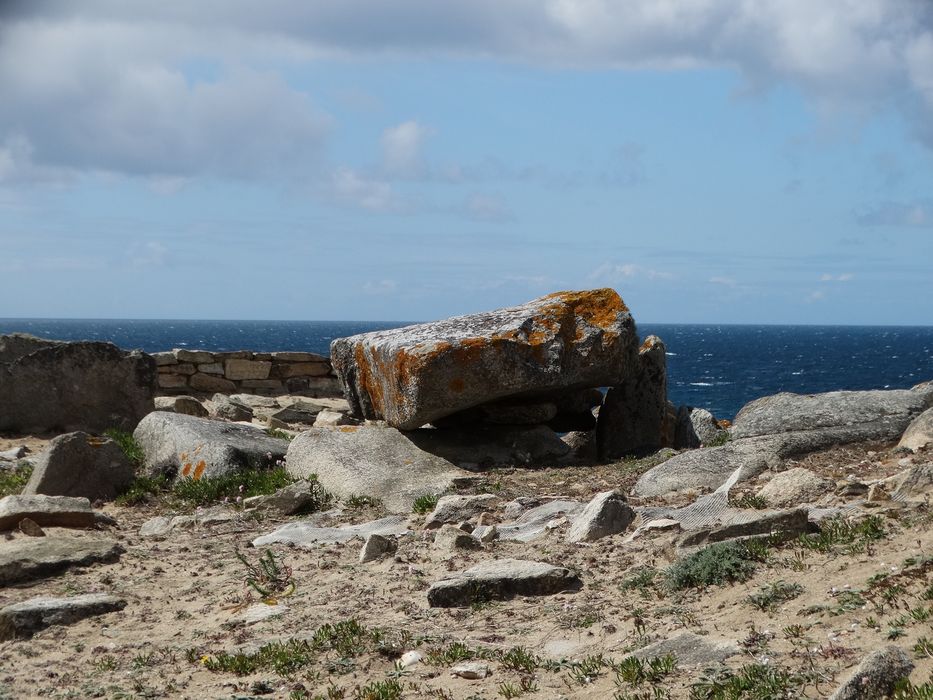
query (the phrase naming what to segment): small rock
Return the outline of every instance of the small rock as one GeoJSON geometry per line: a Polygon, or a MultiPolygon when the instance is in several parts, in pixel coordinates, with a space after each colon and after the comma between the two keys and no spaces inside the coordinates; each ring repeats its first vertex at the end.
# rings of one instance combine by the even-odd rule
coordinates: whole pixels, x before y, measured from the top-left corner
{"type": "Polygon", "coordinates": [[[46,532],[33,520],[27,517],[22,519],[19,523],[18,528],[24,535],[35,537],[44,537],[46,532]]]}
{"type": "Polygon", "coordinates": [[[876,503],[890,500],[890,496],[883,483],[875,483],[870,486],[867,495],[867,500],[870,502],[876,503]]]}
{"type": "Polygon", "coordinates": [[[457,527],[448,524],[441,527],[437,532],[434,539],[435,546],[439,549],[450,552],[460,549],[469,550],[475,550],[483,548],[480,542],[470,534],[464,532],[457,527]]]}
{"type": "Polygon", "coordinates": [[[566,535],[566,541],[573,543],[594,541],[601,538],[622,532],[630,525],[635,518],[635,514],[631,507],[626,503],[624,495],[616,490],[598,493],[584,508],[582,512],[576,517],[566,535]]]}
{"type": "Polygon", "coordinates": [[[473,524],[468,521],[464,520],[457,524],[456,527],[460,530],[464,532],[469,534],[473,532],[475,528],[473,524]]]}
{"type": "Polygon", "coordinates": [[[235,422],[252,420],[254,413],[252,408],[245,404],[235,401],[226,395],[219,393],[213,395],[209,412],[211,416],[235,422]]]}
{"type": "Polygon", "coordinates": [[[39,495],[11,495],[0,499],[0,531],[13,529],[26,517],[41,526],[88,528],[95,526],[95,514],[87,498],[39,495]]]}
{"type": "Polygon", "coordinates": [[[165,396],[155,397],[155,409],[159,410],[200,417],[207,417],[209,414],[208,410],[198,400],[193,397],[185,395],[178,396],[165,396]]]}
{"type": "Polygon", "coordinates": [[[893,500],[906,501],[922,499],[933,490],[933,464],[928,463],[915,466],[909,469],[892,495],[893,500]]]}
{"type": "Polygon", "coordinates": [[[464,607],[478,601],[497,599],[507,599],[517,595],[530,596],[549,595],[568,590],[578,590],[582,585],[578,575],[568,569],[534,561],[509,559],[502,559],[485,562],[436,582],[428,590],[427,596],[430,607],[464,607]]]}
{"type": "Polygon", "coordinates": [[[319,527],[310,522],[295,522],[284,525],[268,535],[260,536],[252,541],[253,546],[260,547],[275,543],[290,543],[300,547],[312,547],[323,543],[346,542],[355,538],[364,538],[371,534],[399,537],[409,533],[404,517],[399,516],[391,516],[381,519],[356,525],[347,525],[339,527],[319,527]]]}
{"type": "Polygon", "coordinates": [[[111,500],[128,488],[134,478],[135,466],[127,457],[117,443],[113,439],[96,437],[80,431],[60,435],[51,440],[46,450],[39,455],[29,481],[22,491],[24,495],[43,494],[51,496],[68,496],[83,497],[93,500],[111,500]]]}
{"type": "Polygon", "coordinates": [[[317,415],[314,421],[314,427],[333,427],[347,425],[354,425],[360,422],[344,413],[327,409],[323,409],[317,415]]]}
{"type": "Polygon", "coordinates": [[[869,488],[866,484],[856,481],[845,481],[838,484],[835,492],[837,496],[846,497],[858,497],[866,495],[869,489],[869,488]]]}
{"type": "Polygon", "coordinates": [[[0,452],[0,461],[16,461],[24,457],[27,453],[27,448],[24,446],[20,446],[8,450],[0,452]]]}
{"type": "Polygon", "coordinates": [[[373,533],[367,535],[360,553],[359,563],[363,564],[383,558],[396,552],[398,545],[397,538],[373,533]]]}
{"type": "Polygon", "coordinates": [[[117,560],[123,551],[122,547],[113,540],[81,537],[49,537],[22,539],[0,543],[0,586],[42,578],[59,573],[73,566],[85,566],[95,563],[105,563],[117,560]]]}
{"type": "Polygon", "coordinates": [[[289,430],[288,424],[272,416],[269,416],[267,422],[268,428],[271,430],[289,430]]]}
{"type": "Polygon", "coordinates": [[[403,653],[399,660],[399,663],[402,668],[408,668],[422,661],[423,656],[420,652],[413,650],[403,653]]]}
{"type": "Polygon", "coordinates": [[[489,674],[489,665],[481,662],[465,662],[451,666],[451,673],[459,677],[469,680],[478,680],[485,679],[489,674]]]}
{"type": "Polygon", "coordinates": [[[898,682],[909,675],[914,668],[914,664],[906,653],[898,646],[889,646],[870,653],[863,659],[850,677],[831,695],[829,700],[863,700],[886,697],[891,693],[898,682]]]}
{"type": "Polygon", "coordinates": [[[495,524],[487,527],[485,531],[481,535],[479,539],[482,544],[488,544],[494,541],[499,538],[499,533],[498,529],[495,524]]]}
{"type": "Polygon", "coordinates": [[[758,496],[762,497],[771,505],[778,507],[791,507],[815,501],[834,490],[834,482],[804,468],[792,468],[774,475],[770,481],[758,492],[758,496]]]}
{"type": "Polygon", "coordinates": [[[906,429],[898,443],[898,447],[908,448],[915,451],[927,445],[933,444],[933,408],[929,408],[914,419],[906,429]]]}
{"type": "Polygon", "coordinates": [[[272,414],[272,417],[287,423],[301,423],[310,425],[314,425],[319,414],[323,410],[323,406],[314,403],[302,401],[298,401],[272,414]]]}
{"type": "Polygon", "coordinates": [[[316,495],[314,491],[314,486],[311,482],[302,479],[286,486],[272,494],[246,499],[243,504],[245,508],[255,508],[267,512],[272,511],[282,516],[293,515],[310,508],[316,501],[316,495]]]}
{"type": "Polygon", "coordinates": [[[50,597],[38,597],[3,607],[0,611],[0,638],[27,637],[40,630],[53,625],[68,625],[88,617],[121,610],[126,606],[126,601],[115,596],[99,593],[60,598],[50,597]]]}
{"type": "Polygon", "coordinates": [[[484,494],[480,495],[458,495],[444,496],[439,499],[434,509],[428,516],[425,522],[425,528],[437,528],[446,523],[453,523],[471,518],[488,510],[499,503],[500,499],[496,496],[491,494],[484,494]]]}

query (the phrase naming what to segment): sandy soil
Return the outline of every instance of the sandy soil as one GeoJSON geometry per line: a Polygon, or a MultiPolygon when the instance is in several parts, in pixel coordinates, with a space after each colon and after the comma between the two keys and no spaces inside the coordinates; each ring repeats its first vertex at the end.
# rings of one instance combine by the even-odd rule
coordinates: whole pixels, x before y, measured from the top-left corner
{"type": "MultiPolygon", "coordinates": [[[[776,550],[748,582],[675,593],[658,586],[624,589],[619,585],[642,567],[666,568],[673,559],[672,535],[663,533],[626,544],[620,535],[588,545],[565,545],[560,529],[533,543],[495,542],[480,552],[438,552],[416,516],[412,533],[401,540],[396,557],[360,566],[360,541],[307,549],[276,545],[269,548],[291,569],[295,592],[278,600],[285,614],[249,625],[237,620],[256,596],[249,591],[237,550],[253,562],[261,555],[249,542],[285,521],[247,516],[229,524],[172,532],[164,541],[139,537],[139,525],[161,511],[157,506],[103,508],[119,525],[106,530],[127,549],[118,563],[71,571],[51,579],[0,589],[0,606],[36,596],[107,592],[127,598],[126,610],[39,632],[32,639],[0,642],[0,698],[341,698],[390,698],[394,695],[365,694],[367,683],[397,680],[405,698],[613,698],[649,698],[649,686],[618,685],[615,672],[604,664],[588,675],[572,665],[594,655],[618,661],[628,652],[687,631],[737,642],[744,650],[725,664],[732,669],[755,663],[809,674],[805,697],[825,697],[865,652],[886,645],[891,628],[902,630],[894,643],[909,651],[922,638],[933,638],[933,617],[909,610],[933,610],[930,570],[902,576],[905,560],[933,556],[932,513],[925,504],[904,508],[883,504],[870,510],[884,518],[888,537],[863,551],[822,554],[789,545],[776,550]],[[483,560],[504,557],[536,559],[578,570],[585,584],[580,592],[483,604],[466,609],[430,609],[425,592],[432,581],[483,560]],[[353,619],[383,633],[381,642],[364,641],[348,653],[317,651],[307,665],[286,676],[267,668],[245,676],[209,670],[219,652],[254,651],[270,641],[310,636],[320,626],[353,619]],[[437,653],[454,641],[486,652],[491,675],[481,681],[455,677],[437,653]],[[758,610],[746,598],[776,580],[801,585],[800,595],[769,610],[758,610]],[[527,673],[516,670],[493,654],[519,646],[545,661],[527,673]],[[883,587],[870,590],[869,580],[881,572],[902,587],[884,599],[883,587]],[[401,653],[417,649],[426,658],[404,670],[396,666],[401,653]]],[[[509,469],[492,472],[479,490],[498,493],[506,500],[518,495],[558,495],[585,498],[601,490],[630,486],[645,463],[624,462],[610,466],[535,470],[509,469]]],[[[824,451],[799,463],[838,480],[851,474],[868,481],[904,469],[889,445],[865,445],[824,451]]],[[[657,684],[673,698],[689,698],[691,685],[703,679],[705,669],[682,665],[657,684]]],[[[377,509],[345,510],[337,522],[360,522],[380,515],[377,509]]],[[[933,662],[928,656],[919,659],[911,680],[918,684],[930,678],[933,662]]],[[[23,441],[0,441],[0,451],[23,441]]],[[[76,536],[99,536],[103,533],[70,532],[76,536]]]]}

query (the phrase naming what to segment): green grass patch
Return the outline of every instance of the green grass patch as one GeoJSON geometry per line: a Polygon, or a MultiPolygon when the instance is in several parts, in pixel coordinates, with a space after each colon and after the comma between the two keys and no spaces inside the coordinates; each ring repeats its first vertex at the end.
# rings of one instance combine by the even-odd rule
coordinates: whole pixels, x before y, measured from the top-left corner
{"type": "Polygon", "coordinates": [[[30,479],[33,469],[31,465],[25,462],[20,462],[14,467],[7,469],[0,469],[0,497],[11,495],[17,495],[21,494],[23,489],[30,479]]]}
{"type": "Polygon", "coordinates": [[[804,590],[800,584],[796,583],[789,583],[782,581],[776,581],[776,582],[763,586],[758,593],[749,595],[746,599],[749,604],[762,611],[773,611],[777,605],[793,599],[800,595],[804,590]]]}
{"type": "Polygon", "coordinates": [[[824,553],[830,553],[840,549],[848,553],[862,553],[870,543],[883,539],[886,535],[883,517],[876,515],[871,515],[863,519],[853,522],[840,517],[826,519],[820,523],[820,532],[815,534],[805,534],[798,537],[797,544],[803,548],[824,553]]]}
{"type": "Polygon", "coordinates": [[[104,431],[104,435],[115,441],[129,460],[137,467],[141,466],[144,460],[144,454],[142,448],[136,441],[132,434],[115,428],[111,428],[104,431]]]}
{"type": "Polygon", "coordinates": [[[438,495],[426,495],[419,497],[414,501],[412,509],[414,513],[424,515],[433,511],[436,506],[439,499],[438,495]]]}
{"type": "Polygon", "coordinates": [[[277,490],[296,481],[283,467],[264,470],[243,470],[215,477],[195,479],[188,477],[177,478],[172,487],[172,494],[177,498],[191,505],[200,506],[208,505],[223,501],[235,501],[238,497],[242,498],[273,493],[277,490]]]}
{"type": "Polygon", "coordinates": [[[665,572],[666,586],[672,590],[679,590],[689,588],[701,588],[706,586],[745,581],[752,576],[760,559],[760,554],[752,550],[744,540],[714,544],[690,555],[670,566],[665,572]]]}
{"type": "Polygon", "coordinates": [[[778,666],[759,664],[750,664],[735,670],[726,669],[713,676],[708,676],[691,686],[691,700],[776,700],[782,698],[795,698],[803,696],[803,690],[808,681],[807,676],[793,672],[778,666]]]}
{"type": "Polygon", "coordinates": [[[763,497],[753,494],[746,494],[740,497],[729,499],[729,505],[736,508],[745,509],[763,510],[769,507],[767,499],[763,497]]]}
{"type": "Polygon", "coordinates": [[[126,506],[134,506],[147,503],[166,493],[169,488],[169,480],[164,476],[149,477],[142,475],[135,478],[126,491],[116,498],[117,505],[126,506]]]}

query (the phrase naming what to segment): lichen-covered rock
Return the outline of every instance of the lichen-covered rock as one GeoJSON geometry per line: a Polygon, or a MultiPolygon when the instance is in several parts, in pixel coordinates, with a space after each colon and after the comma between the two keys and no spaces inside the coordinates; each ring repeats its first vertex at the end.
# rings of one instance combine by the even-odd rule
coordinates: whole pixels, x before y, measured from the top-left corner
{"type": "Polygon", "coordinates": [[[606,460],[618,459],[623,456],[651,451],[673,443],[673,421],[668,419],[665,345],[657,336],[649,336],[639,349],[637,371],[632,378],[609,389],[599,412],[596,429],[597,447],[600,458],[606,460]]]}
{"type": "Polygon", "coordinates": [[[547,399],[548,395],[572,389],[621,384],[633,371],[637,362],[637,336],[630,312],[616,292],[608,289],[579,292],[558,292],[518,306],[397,329],[375,332],[334,340],[330,348],[334,367],[343,382],[352,413],[369,419],[383,418],[393,427],[409,430],[470,407],[517,395],[547,399]]]}
{"type": "Polygon", "coordinates": [[[83,430],[101,432],[109,428],[132,430],[141,418],[154,409],[154,397],[157,385],[156,360],[140,351],[125,352],[108,342],[58,342],[35,339],[28,341],[21,338],[15,342],[3,340],[11,346],[3,356],[14,359],[0,363],[0,430],[20,433],[83,430]]]}
{"type": "Polygon", "coordinates": [[[109,438],[94,437],[81,431],[58,436],[51,441],[45,451],[38,457],[29,481],[23,490],[23,495],[36,494],[83,497],[92,500],[111,500],[127,489],[134,479],[135,466],[126,456],[117,443],[109,438]]]}

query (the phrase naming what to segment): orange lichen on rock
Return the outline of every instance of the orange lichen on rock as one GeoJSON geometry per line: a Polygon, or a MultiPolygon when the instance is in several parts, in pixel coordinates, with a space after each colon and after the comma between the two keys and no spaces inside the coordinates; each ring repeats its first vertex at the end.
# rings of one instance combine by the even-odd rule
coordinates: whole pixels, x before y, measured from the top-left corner
{"type": "Polygon", "coordinates": [[[191,473],[192,466],[190,462],[186,462],[183,466],[182,472],[183,476],[187,476],[191,473]]]}
{"type": "Polygon", "coordinates": [[[200,479],[204,472],[206,468],[206,464],[204,460],[200,460],[196,465],[192,478],[196,481],[200,479]]]}
{"type": "Polygon", "coordinates": [[[578,292],[563,291],[550,294],[543,298],[559,300],[557,304],[550,308],[554,311],[562,310],[562,307],[568,307],[572,314],[578,316],[591,325],[614,333],[619,314],[628,313],[629,309],[615,290],[608,288],[578,292]]]}

